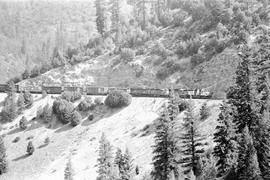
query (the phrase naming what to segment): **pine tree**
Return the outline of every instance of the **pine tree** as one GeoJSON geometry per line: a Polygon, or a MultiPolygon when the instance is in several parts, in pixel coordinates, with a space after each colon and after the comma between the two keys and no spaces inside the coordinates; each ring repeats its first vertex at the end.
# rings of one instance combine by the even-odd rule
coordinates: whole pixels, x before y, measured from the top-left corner
{"type": "Polygon", "coordinates": [[[25,102],[23,101],[25,101],[24,97],[22,93],[20,93],[18,99],[17,100],[18,114],[21,114],[25,107],[25,102]]]}
{"type": "Polygon", "coordinates": [[[32,155],[35,149],[33,145],[32,141],[29,141],[28,145],[27,146],[27,151],[28,155],[32,155]]]}
{"type": "Polygon", "coordinates": [[[263,179],[270,179],[270,134],[270,129],[268,121],[269,117],[270,102],[269,99],[270,98],[269,91],[270,93],[269,85],[270,81],[268,71],[269,73],[269,65],[270,61],[269,56],[270,49],[269,45],[270,41],[270,35],[267,30],[263,30],[261,34],[257,39],[258,46],[255,46],[258,48],[253,48],[252,55],[252,67],[254,70],[254,77],[253,79],[255,88],[254,93],[255,109],[257,121],[254,121],[252,125],[252,130],[254,137],[253,137],[255,148],[257,152],[257,157],[262,175],[263,179]]]}
{"type": "Polygon", "coordinates": [[[109,141],[106,138],[104,133],[103,133],[100,140],[99,152],[98,165],[98,177],[95,179],[100,180],[114,180],[113,163],[112,148],[109,141]]]}
{"type": "Polygon", "coordinates": [[[27,129],[27,124],[26,126],[27,120],[25,117],[26,116],[23,116],[20,121],[19,123],[19,127],[23,130],[27,129]]]}
{"type": "Polygon", "coordinates": [[[249,133],[249,131],[247,127],[245,127],[242,132],[242,134],[240,140],[239,152],[239,156],[237,164],[238,165],[237,170],[237,172],[238,180],[249,180],[260,179],[260,171],[258,166],[258,162],[256,156],[256,151],[253,144],[252,138],[249,133]]]}
{"type": "Polygon", "coordinates": [[[103,38],[104,37],[106,30],[107,23],[107,19],[106,15],[107,7],[106,0],[97,0],[95,1],[96,11],[96,22],[97,30],[100,34],[103,38]]]}
{"type": "Polygon", "coordinates": [[[137,21],[140,22],[142,29],[143,30],[145,29],[146,25],[146,17],[147,13],[146,0],[136,0],[136,2],[135,6],[137,15],[134,16],[137,17],[137,21]]]}
{"type": "Polygon", "coordinates": [[[133,167],[132,162],[132,158],[130,153],[128,149],[126,149],[125,154],[123,156],[123,170],[124,170],[122,175],[121,178],[123,180],[130,180],[132,176],[132,171],[133,167]]]}
{"type": "Polygon", "coordinates": [[[210,111],[208,107],[207,108],[207,103],[206,102],[204,103],[203,104],[200,110],[200,118],[202,121],[207,119],[210,115],[210,111]]]}
{"type": "Polygon", "coordinates": [[[189,174],[192,173],[197,177],[201,175],[201,171],[198,167],[199,163],[198,164],[201,154],[205,152],[204,147],[205,143],[203,143],[204,137],[201,136],[198,132],[193,110],[192,102],[191,101],[185,113],[185,116],[183,126],[183,131],[184,131],[181,135],[180,139],[182,140],[182,149],[181,151],[183,155],[183,157],[180,162],[182,165],[185,174],[189,174]]]}
{"type": "Polygon", "coordinates": [[[24,98],[24,102],[26,107],[31,107],[33,103],[33,96],[29,91],[25,91],[23,94],[24,98]]]}
{"type": "Polygon", "coordinates": [[[0,136],[0,175],[8,171],[7,170],[8,165],[7,160],[6,149],[4,145],[4,141],[2,136],[0,136]]]}
{"type": "Polygon", "coordinates": [[[158,119],[158,123],[156,129],[155,139],[155,143],[153,153],[154,155],[153,159],[153,163],[154,167],[151,173],[151,176],[155,179],[169,180],[171,176],[178,177],[179,173],[178,165],[177,164],[177,160],[175,156],[176,155],[175,146],[177,146],[173,143],[175,142],[174,137],[171,135],[173,134],[172,130],[170,117],[168,111],[166,107],[164,107],[164,110],[161,115],[158,119]]]}
{"type": "Polygon", "coordinates": [[[121,175],[123,172],[123,156],[122,152],[120,148],[118,148],[116,154],[114,161],[114,165],[115,164],[118,171],[118,177],[121,177],[121,175]]]}
{"type": "Polygon", "coordinates": [[[218,178],[223,176],[232,169],[235,168],[237,159],[237,145],[235,129],[234,128],[235,126],[233,122],[232,114],[232,110],[224,100],[223,103],[220,107],[220,112],[218,120],[217,120],[219,124],[216,127],[216,131],[214,134],[214,141],[216,144],[214,148],[214,155],[217,159],[216,168],[217,166],[217,176],[218,178]]]}
{"type": "Polygon", "coordinates": [[[239,64],[236,71],[236,76],[235,85],[231,87],[230,88],[227,94],[227,98],[229,99],[228,103],[233,107],[231,108],[235,108],[236,112],[233,118],[237,128],[237,133],[241,133],[244,127],[247,126],[249,127],[247,128],[251,128],[253,117],[254,119],[254,111],[252,111],[251,104],[252,106],[251,97],[251,89],[250,74],[251,76],[250,67],[250,54],[247,49],[243,52],[239,53],[240,56],[242,60],[239,64]]]}
{"type": "Polygon", "coordinates": [[[4,106],[2,110],[2,117],[3,121],[11,121],[17,117],[17,108],[16,101],[15,86],[13,82],[12,81],[8,83],[7,93],[7,97],[6,97],[4,102],[4,106]]]}
{"type": "Polygon", "coordinates": [[[115,46],[116,53],[117,52],[118,52],[120,47],[121,35],[120,36],[121,32],[120,15],[120,4],[121,0],[112,0],[110,1],[111,9],[111,32],[116,34],[115,35],[114,40],[116,48],[115,46]]]}
{"type": "Polygon", "coordinates": [[[64,173],[64,179],[67,180],[73,180],[74,178],[73,179],[74,173],[74,172],[70,158],[66,165],[66,167],[64,173]]]}

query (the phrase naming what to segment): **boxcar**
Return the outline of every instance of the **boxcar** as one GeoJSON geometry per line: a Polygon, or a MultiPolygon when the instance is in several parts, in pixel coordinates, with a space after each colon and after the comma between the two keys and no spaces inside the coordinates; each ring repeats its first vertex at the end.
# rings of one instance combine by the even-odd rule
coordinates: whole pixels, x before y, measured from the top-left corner
{"type": "Polygon", "coordinates": [[[36,86],[32,85],[30,86],[19,86],[19,91],[18,89],[19,92],[28,91],[31,93],[36,94],[40,94],[42,91],[42,87],[40,86],[34,85],[36,86]]]}
{"type": "Polygon", "coordinates": [[[72,91],[73,92],[78,91],[82,93],[83,93],[83,88],[82,87],[70,86],[65,86],[64,89],[64,91],[72,91]]]}
{"type": "Polygon", "coordinates": [[[43,90],[44,90],[49,94],[61,94],[63,92],[63,88],[60,86],[43,86],[43,90]]]}
{"type": "Polygon", "coordinates": [[[95,87],[87,86],[86,89],[87,95],[98,95],[99,93],[99,87],[95,87]]]}
{"type": "Polygon", "coordinates": [[[0,84],[0,92],[6,92],[7,86],[6,84],[0,84]]]}

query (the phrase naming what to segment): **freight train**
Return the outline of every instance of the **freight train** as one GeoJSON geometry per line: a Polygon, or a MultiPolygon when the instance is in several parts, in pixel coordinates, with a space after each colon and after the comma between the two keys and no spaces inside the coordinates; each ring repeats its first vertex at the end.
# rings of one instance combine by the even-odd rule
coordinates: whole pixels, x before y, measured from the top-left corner
{"type": "MultiPolygon", "coordinates": [[[[45,90],[47,94],[60,94],[66,91],[78,91],[82,93],[82,94],[93,95],[106,95],[110,92],[115,90],[119,90],[124,91],[130,94],[135,97],[169,97],[172,92],[172,89],[166,89],[168,88],[163,89],[153,88],[132,88],[110,87],[99,87],[87,85],[85,86],[66,85],[56,84],[44,84],[40,86],[34,85],[36,86],[29,86],[15,85],[16,92],[18,93],[26,91],[28,91],[33,94],[41,94],[43,90],[44,92],[45,90]]],[[[206,90],[202,89],[197,89],[191,90],[176,88],[177,89],[173,89],[173,93],[177,95],[182,98],[205,99],[209,99],[212,97],[212,93],[206,90]]],[[[8,88],[9,87],[5,84],[0,84],[0,92],[6,92],[8,88]]]]}

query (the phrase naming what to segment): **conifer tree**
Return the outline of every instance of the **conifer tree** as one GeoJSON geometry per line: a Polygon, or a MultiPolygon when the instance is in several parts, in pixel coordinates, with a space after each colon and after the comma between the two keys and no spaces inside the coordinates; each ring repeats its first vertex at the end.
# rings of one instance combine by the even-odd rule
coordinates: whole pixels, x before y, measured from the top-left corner
{"type": "Polygon", "coordinates": [[[177,160],[175,156],[175,151],[173,147],[175,147],[174,140],[172,134],[172,130],[170,124],[170,119],[167,108],[165,107],[164,106],[164,110],[161,115],[158,119],[158,123],[156,128],[155,143],[153,152],[154,156],[153,159],[153,163],[154,167],[151,173],[151,176],[155,179],[169,180],[171,176],[178,177],[179,173],[178,165],[177,164],[177,160]]]}
{"type": "Polygon", "coordinates": [[[136,13],[137,11],[138,15],[134,17],[137,17],[137,21],[140,22],[142,29],[144,30],[146,26],[146,15],[147,13],[146,0],[136,0],[136,10],[137,8],[136,13]]]}
{"type": "Polygon", "coordinates": [[[19,123],[19,127],[23,130],[27,129],[27,125],[26,124],[27,120],[26,120],[25,116],[23,116],[20,121],[19,123]]]}
{"type": "Polygon", "coordinates": [[[124,171],[122,175],[122,180],[130,180],[132,176],[132,171],[133,167],[131,154],[130,153],[128,149],[126,149],[125,154],[123,156],[123,162],[124,166],[123,167],[124,171]]]}
{"type": "Polygon", "coordinates": [[[32,141],[29,141],[28,145],[27,146],[27,151],[28,155],[32,155],[35,149],[34,148],[32,141]]]}
{"type": "Polygon", "coordinates": [[[254,137],[253,138],[254,143],[257,153],[257,157],[262,175],[263,179],[270,179],[270,133],[269,135],[270,129],[268,121],[269,117],[270,101],[270,94],[269,96],[270,91],[269,86],[270,82],[269,75],[269,65],[270,61],[269,56],[270,49],[269,45],[270,41],[270,35],[267,30],[263,30],[260,36],[258,37],[256,43],[260,44],[257,48],[253,48],[252,55],[252,67],[255,73],[254,74],[255,77],[253,78],[255,89],[254,94],[254,99],[255,103],[254,104],[256,116],[257,121],[253,121],[252,127],[251,131],[254,137]]]}
{"type": "Polygon", "coordinates": [[[31,107],[33,103],[33,96],[29,91],[25,91],[23,95],[24,96],[25,104],[27,107],[31,107]]]}
{"type": "Polygon", "coordinates": [[[1,135],[0,138],[0,175],[6,172],[7,172],[7,168],[8,164],[7,161],[6,149],[4,143],[3,137],[1,135]]]}
{"type": "Polygon", "coordinates": [[[120,43],[120,38],[121,40],[120,36],[121,32],[120,27],[120,4],[121,0],[111,0],[110,3],[111,7],[110,11],[111,9],[111,32],[114,33],[115,33],[114,41],[115,43],[117,53],[119,51],[120,43]]]}
{"type": "Polygon", "coordinates": [[[106,138],[104,133],[103,133],[100,140],[99,152],[98,165],[98,177],[95,179],[100,180],[114,180],[113,158],[112,153],[112,148],[109,141],[106,138]]]}
{"type": "Polygon", "coordinates": [[[25,107],[24,97],[22,93],[20,93],[18,97],[17,102],[18,114],[21,114],[25,107]]]}
{"type": "Polygon", "coordinates": [[[232,110],[224,100],[223,103],[220,107],[220,112],[218,120],[217,120],[219,124],[216,127],[216,131],[214,134],[214,141],[216,144],[214,148],[214,155],[217,159],[216,168],[217,166],[217,176],[218,178],[223,176],[227,173],[232,169],[236,168],[237,154],[237,146],[236,135],[232,115],[232,110]]]}
{"type": "Polygon", "coordinates": [[[106,13],[107,7],[106,0],[95,0],[96,12],[96,22],[97,30],[100,34],[103,38],[104,37],[106,30],[107,22],[106,15],[107,11],[106,13]]]}
{"type": "Polygon", "coordinates": [[[74,178],[73,179],[74,173],[74,172],[70,158],[66,165],[66,167],[64,173],[64,179],[67,180],[73,180],[74,178]]]}
{"type": "Polygon", "coordinates": [[[237,175],[238,180],[249,180],[260,179],[261,177],[260,171],[258,167],[258,163],[256,155],[256,151],[253,144],[252,138],[249,133],[249,131],[247,127],[245,127],[242,132],[242,134],[240,138],[239,155],[238,161],[237,164],[238,165],[237,170],[237,175]]]}
{"type": "Polygon", "coordinates": [[[190,102],[186,112],[185,111],[185,116],[183,124],[183,131],[184,131],[181,135],[180,139],[182,140],[182,147],[181,151],[183,155],[183,157],[180,162],[180,163],[184,169],[184,174],[188,174],[192,173],[197,177],[201,175],[201,171],[199,167],[199,161],[200,157],[205,151],[204,152],[204,147],[205,143],[203,143],[204,137],[203,137],[198,133],[196,121],[193,110],[192,102],[190,102]]]}

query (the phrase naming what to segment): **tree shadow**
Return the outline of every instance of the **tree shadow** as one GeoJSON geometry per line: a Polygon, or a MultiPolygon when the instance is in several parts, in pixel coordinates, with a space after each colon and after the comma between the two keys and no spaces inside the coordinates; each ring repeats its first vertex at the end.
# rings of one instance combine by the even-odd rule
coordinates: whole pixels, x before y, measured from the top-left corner
{"type": "Polygon", "coordinates": [[[69,130],[73,128],[70,124],[65,124],[67,125],[64,125],[55,131],[55,133],[59,133],[69,130]]]}
{"type": "Polygon", "coordinates": [[[9,135],[10,135],[21,132],[23,130],[19,128],[16,128],[12,130],[7,133],[9,135]]]}
{"type": "Polygon", "coordinates": [[[47,144],[43,144],[39,146],[38,149],[44,148],[45,147],[49,145],[47,144]]]}
{"type": "Polygon", "coordinates": [[[37,129],[43,126],[43,122],[41,120],[38,119],[32,120],[27,123],[31,125],[27,128],[27,131],[31,131],[32,130],[37,129]]]}
{"type": "Polygon", "coordinates": [[[26,158],[30,156],[27,154],[25,154],[12,160],[13,161],[18,161],[26,158]]]}
{"type": "Polygon", "coordinates": [[[86,118],[87,119],[83,121],[81,125],[84,126],[88,126],[95,123],[96,122],[102,119],[107,118],[108,118],[119,112],[123,110],[125,108],[111,108],[104,106],[100,106],[102,107],[98,107],[98,109],[95,109],[95,110],[91,112],[94,116],[94,119],[90,121],[89,119],[88,121],[88,118],[89,112],[87,116],[85,116],[86,118]]]}

